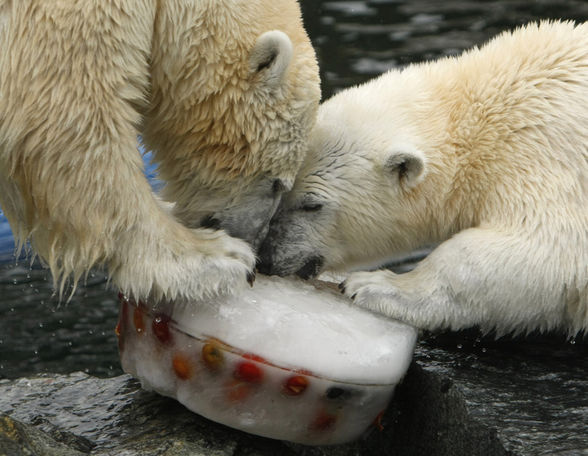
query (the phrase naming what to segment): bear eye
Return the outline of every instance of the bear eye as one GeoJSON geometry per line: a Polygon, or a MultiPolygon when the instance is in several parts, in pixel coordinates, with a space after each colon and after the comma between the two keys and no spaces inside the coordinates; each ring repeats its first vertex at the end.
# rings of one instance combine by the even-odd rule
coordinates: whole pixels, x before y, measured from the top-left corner
{"type": "Polygon", "coordinates": [[[220,220],[216,218],[211,214],[210,214],[206,216],[200,221],[200,223],[201,227],[206,228],[217,230],[221,228],[221,224],[220,220]]]}
{"type": "Polygon", "coordinates": [[[308,204],[304,204],[301,209],[306,212],[315,212],[320,210],[321,208],[322,210],[323,205],[319,203],[306,203],[308,204]]]}

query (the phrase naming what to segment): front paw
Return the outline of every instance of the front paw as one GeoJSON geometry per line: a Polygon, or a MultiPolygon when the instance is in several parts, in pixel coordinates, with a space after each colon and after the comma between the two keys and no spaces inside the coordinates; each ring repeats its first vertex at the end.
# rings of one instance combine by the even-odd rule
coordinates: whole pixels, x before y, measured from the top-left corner
{"type": "Polygon", "coordinates": [[[196,291],[196,295],[201,294],[205,296],[220,294],[233,293],[247,283],[252,287],[255,279],[255,267],[256,259],[253,250],[246,242],[239,239],[230,237],[223,233],[219,233],[220,237],[216,241],[217,248],[204,257],[198,272],[191,275],[196,291]]]}
{"type": "Polygon", "coordinates": [[[351,298],[354,304],[377,313],[412,324],[414,323],[413,314],[416,306],[415,297],[403,290],[395,283],[398,275],[390,271],[376,271],[372,272],[359,272],[351,274],[341,285],[340,288],[345,295],[351,298]]]}
{"type": "Polygon", "coordinates": [[[190,231],[179,231],[179,235],[157,244],[145,242],[145,237],[135,236],[126,243],[128,250],[119,252],[111,267],[114,282],[126,294],[133,295],[136,299],[163,300],[180,300],[190,302],[206,301],[217,295],[235,293],[241,288],[253,283],[254,278],[255,256],[250,246],[244,241],[230,237],[223,232],[198,229],[190,231]]]}

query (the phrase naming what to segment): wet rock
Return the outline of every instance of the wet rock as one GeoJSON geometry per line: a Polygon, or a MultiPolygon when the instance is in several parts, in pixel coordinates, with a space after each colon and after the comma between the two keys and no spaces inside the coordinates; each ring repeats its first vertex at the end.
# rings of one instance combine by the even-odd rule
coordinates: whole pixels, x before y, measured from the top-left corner
{"type": "Polygon", "coordinates": [[[346,445],[327,447],[309,447],[257,437],[214,423],[190,412],[177,402],[143,390],[135,380],[125,375],[108,379],[101,379],[80,373],[68,375],[47,375],[0,382],[0,413],[4,413],[0,430],[0,453],[12,456],[30,455],[49,456],[89,455],[98,456],[115,455],[134,456],[221,456],[275,456],[343,456],[392,454],[399,455],[473,456],[514,454],[506,451],[495,429],[472,417],[462,394],[449,378],[427,371],[414,362],[403,383],[399,387],[390,408],[382,420],[383,430],[372,429],[359,441],[346,445]]]}
{"type": "Polygon", "coordinates": [[[579,335],[572,340],[561,334],[531,334],[524,336],[495,338],[491,335],[482,336],[479,332],[473,330],[464,332],[440,334],[422,338],[415,354],[415,360],[437,377],[450,379],[465,400],[470,416],[485,426],[496,428],[498,437],[506,449],[525,455],[548,455],[569,456],[588,455],[588,346],[588,337],[579,335]]]}
{"type": "Polygon", "coordinates": [[[38,455],[55,456],[81,456],[85,454],[75,450],[65,443],[55,440],[48,434],[31,425],[26,424],[15,420],[5,415],[0,415],[0,456],[34,456],[38,455]]]}

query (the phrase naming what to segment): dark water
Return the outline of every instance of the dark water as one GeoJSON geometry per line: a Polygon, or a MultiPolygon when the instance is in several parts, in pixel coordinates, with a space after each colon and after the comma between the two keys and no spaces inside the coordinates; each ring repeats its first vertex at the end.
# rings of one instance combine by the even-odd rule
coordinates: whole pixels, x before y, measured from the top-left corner
{"type": "MultiPolygon", "coordinates": [[[[549,18],[588,20],[588,2],[575,0],[501,1],[414,0],[334,1],[303,0],[302,5],[306,25],[319,57],[324,98],[349,85],[360,83],[388,69],[427,59],[456,54],[466,48],[480,44],[500,31],[534,20],[549,18]]],[[[433,337],[423,342],[416,358],[430,368],[449,373],[480,398],[474,409],[484,413],[485,404],[494,404],[491,414],[497,421],[512,420],[513,435],[522,431],[517,419],[501,412],[516,403],[522,417],[527,417],[527,426],[521,442],[536,442],[536,454],[543,454],[541,441],[561,449],[560,454],[588,454],[588,421],[588,359],[585,339],[574,343],[558,338],[536,340],[495,342],[467,335],[433,337]]],[[[69,303],[63,304],[54,296],[50,277],[46,271],[23,262],[5,261],[11,254],[11,240],[6,222],[0,214],[0,378],[13,378],[41,372],[67,373],[80,370],[100,376],[113,376],[121,373],[113,330],[117,316],[116,295],[107,288],[105,274],[95,272],[77,290],[69,303]]]]}
{"type": "Polygon", "coordinates": [[[321,68],[324,96],[327,97],[344,87],[362,82],[391,68],[403,66],[409,63],[456,54],[469,47],[481,44],[497,33],[533,21],[545,19],[557,19],[583,21],[588,20],[588,3],[584,0],[526,0],[494,1],[428,0],[316,1],[307,0],[302,2],[305,23],[318,54],[321,68]]]}

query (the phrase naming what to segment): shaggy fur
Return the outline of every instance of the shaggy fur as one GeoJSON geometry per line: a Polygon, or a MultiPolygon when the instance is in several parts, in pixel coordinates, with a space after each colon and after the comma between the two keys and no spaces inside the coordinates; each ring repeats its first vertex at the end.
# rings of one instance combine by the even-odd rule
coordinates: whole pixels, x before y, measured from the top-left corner
{"type": "Polygon", "coordinates": [[[220,231],[199,228],[203,219],[253,243],[275,210],[283,189],[288,189],[301,162],[320,97],[318,67],[295,0],[167,0],[113,0],[89,1],[0,0],[0,203],[19,242],[30,240],[34,249],[49,266],[62,290],[65,278],[73,274],[74,282],[93,266],[106,266],[116,286],[140,298],[194,299],[238,288],[253,271],[255,259],[251,246],[220,231]],[[162,195],[169,204],[157,200],[143,174],[141,158],[137,150],[137,134],[154,153],[166,186],[162,195]],[[255,219],[247,216],[247,206],[256,207],[255,219]]]}
{"type": "Polygon", "coordinates": [[[343,91],[320,107],[317,125],[311,137],[311,150],[290,194],[284,198],[262,249],[265,273],[313,275],[324,269],[341,270],[379,266],[391,257],[424,245],[441,244],[410,273],[397,275],[389,271],[355,272],[343,283],[345,292],[359,305],[425,329],[459,329],[477,325],[486,331],[495,329],[497,333],[560,329],[574,334],[588,327],[588,24],[545,22],[500,35],[481,48],[461,55],[390,72],[361,86],[343,91]]]}

